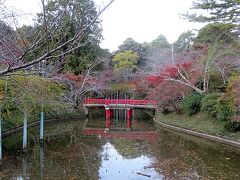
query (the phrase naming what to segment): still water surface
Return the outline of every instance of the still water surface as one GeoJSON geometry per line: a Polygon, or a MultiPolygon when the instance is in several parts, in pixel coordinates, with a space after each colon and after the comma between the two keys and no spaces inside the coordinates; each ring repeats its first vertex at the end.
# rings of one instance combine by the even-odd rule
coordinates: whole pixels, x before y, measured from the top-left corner
{"type": "Polygon", "coordinates": [[[117,129],[116,123],[114,129],[109,131],[104,131],[104,120],[86,120],[62,121],[49,124],[45,126],[45,139],[44,146],[40,147],[38,143],[38,128],[31,128],[28,133],[29,137],[29,148],[27,153],[23,154],[20,149],[22,145],[22,135],[19,133],[4,139],[4,158],[2,167],[0,171],[0,180],[7,179],[14,179],[18,180],[25,179],[67,179],[71,180],[80,179],[96,179],[117,180],[130,179],[134,180],[157,179],[240,179],[240,150],[235,148],[205,140],[174,132],[163,129],[154,125],[151,119],[135,120],[131,131],[124,128],[124,120],[121,124],[121,129],[117,129]]]}

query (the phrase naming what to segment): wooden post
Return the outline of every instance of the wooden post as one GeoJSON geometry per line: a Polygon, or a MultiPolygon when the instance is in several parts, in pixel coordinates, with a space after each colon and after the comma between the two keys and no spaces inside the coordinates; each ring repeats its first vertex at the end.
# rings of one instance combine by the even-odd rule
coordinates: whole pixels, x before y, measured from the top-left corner
{"type": "Polygon", "coordinates": [[[23,150],[26,150],[27,146],[27,111],[25,108],[24,112],[24,116],[23,131],[23,150]]]}

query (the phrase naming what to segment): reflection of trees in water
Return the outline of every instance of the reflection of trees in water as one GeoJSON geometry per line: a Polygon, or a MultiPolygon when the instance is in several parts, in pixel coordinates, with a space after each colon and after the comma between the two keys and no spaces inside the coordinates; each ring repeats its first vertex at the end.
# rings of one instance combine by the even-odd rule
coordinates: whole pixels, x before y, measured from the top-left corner
{"type": "Polygon", "coordinates": [[[64,138],[58,139],[56,144],[54,141],[51,145],[47,144],[47,148],[48,157],[52,162],[48,168],[48,172],[45,171],[45,175],[47,174],[49,178],[55,178],[54,174],[59,174],[58,177],[70,178],[93,179],[98,179],[99,177],[98,171],[100,164],[100,158],[98,154],[102,146],[101,142],[97,138],[96,136],[85,136],[81,134],[81,129],[76,125],[70,133],[64,138]]]}
{"type": "Polygon", "coordinates": [[[214,179],[226,179],[230,178],[234,179],[240,175],[236,168],[230,168],[235,166],[239,163],[240,157],[238,153],[238,155],[233,152],[226,151],[223,147],[215,143],[204,143],[204,140],[200,140],[200,142],[195,138],[187,139],[188,136],[180,135],[175,135],[170,132],[160,130],[159,137],[159,141],[152,149],[151,154],[156,158],[156,162],[152,164],[150,168],[154,168],[158,171],[163,174],[165,179],[196,179],[200,178],[207,179],[213,178],[214,179]],[[226,157],[230,157],[231,160],[227,160],[226,157]]]}
{"type": "Polygon", "coordinates": [[[30,179],[68,179],[72,178],[89,179],[99,179],[98,171],[100,166],[101,160],[99,153],[102,147],[102,142],[95,136],[85,136],[81,134],[82,128],[81,123],[75,122],[65,122],[60,125],[52,126],[46,128],[45,139],[45,150],[42,152],[38,143],[33,143],[38,141],[38,136],[34,135],[31,136],[31,141],[29,151],[23,159],[25,163],[22,162],[22,158],[14,159],[16,155],[5,157],[12,160],[4,163],[9,165],[0,173],[5,172],[5,175],[1,174],[1,177],[8,179],[15,178],[19,175],[24,173],[25,171],[22,169],[26,169],[26,174],[30,179]]]}
{"type": "MultiPolygon", "coordinates": [[[[31,129],[29,133],[31,139],[29,152],[26,155],[25,162],[19,154],[5,155],[4,165],[0,172],[1,179],[11,179],[26,171],[25,175],[31,179],[75,179],[99,179],[99,169],[101,165],[101,156],[102,148],[106,141],[106,139],[101,140],[99,136],[92,136],[82,135],[81,133],[84,122],[71,122],[56,123],[47,126],[45,136],[45,150],[41,151],[38,142],[38,127],[36,133],[31,129]],[[27,165],[24,168],[23,164],[27,165]]],[[[240,154],[227,147],[211,142],[185,135],[174,133],[160,129],[157,143],[153,143],[143,140],[133,140],[120,138],[118,139],[111,139],[111,143],[115,148],[124,158],[129,159],[138,157],[144,155],[148,157],[152,157],[156,160],[151,166],[145,168],[153,168],[165,177],[165,179],[237,179],[240,175],[239,168],[240,154]]],[[[13,141],[14,141],[22,147],[22,134],[17,134],[16,136],[9,138],[5,144],[9,147],[15,147],[13,141]]]]}
{"type": "Polygon", "coordinates": [[[100,118],[93,119],[89,118],[87,125],[87,127],[96,128],[105,128],[106,125],[105,120],[106,119],[100,118]]]}

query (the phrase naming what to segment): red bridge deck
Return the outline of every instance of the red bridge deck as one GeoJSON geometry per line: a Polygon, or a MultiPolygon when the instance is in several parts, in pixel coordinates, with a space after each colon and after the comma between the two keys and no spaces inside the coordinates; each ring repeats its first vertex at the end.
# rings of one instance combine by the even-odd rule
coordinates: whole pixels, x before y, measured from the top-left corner
{"type": "Polygon", "coordinates": [[[126,99],[128,100],[120,99],[85,99],[84,101],[84,105],[85,107],[102,106],[107,106],[113,108],[124,108],[129,107],[134,108],[153,108],[153,109],[157,107],[157,101],[151,100],[136,100],[126,99]]]}

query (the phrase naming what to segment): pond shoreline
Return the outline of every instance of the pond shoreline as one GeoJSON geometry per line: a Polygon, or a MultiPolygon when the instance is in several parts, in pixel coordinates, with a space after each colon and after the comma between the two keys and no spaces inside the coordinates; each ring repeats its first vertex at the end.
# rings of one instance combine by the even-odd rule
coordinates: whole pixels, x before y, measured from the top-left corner
{"type": "MultiPolygon", "coordinates": [[[[6,136],[14,134],[23,130],[23,125],[16,127],[12,129],[3,131],[2,134],[2,138],[6,137],[6,136]]],[[[45,122],[43,123],[49,123],[59,121],[68,121],[65,119],[47,119],[43,121],[45,122]]],[[[40,124],[40,120],[32,122],[31,122],[27,124],[28,129],[30,127],[38,126],[40,124]]],[[[70,120],[81,120],[84,118],[82,117],[75,117],[70,120]]]]}
{"type": "Polygon", "coordinates": [[[193,130],[182,127],[181,127],[171,124],[161,122],[161,121],[154,118],[154,123],[155,123],[160,126],[165,128],[180,132],[194,136],[207,139],[218,142],[222,143],[236,147],[240,148],[240,142],[238,141],[217,136],[208,134],[203,132],[200,132],[193,130]]]}

